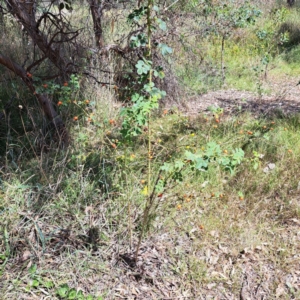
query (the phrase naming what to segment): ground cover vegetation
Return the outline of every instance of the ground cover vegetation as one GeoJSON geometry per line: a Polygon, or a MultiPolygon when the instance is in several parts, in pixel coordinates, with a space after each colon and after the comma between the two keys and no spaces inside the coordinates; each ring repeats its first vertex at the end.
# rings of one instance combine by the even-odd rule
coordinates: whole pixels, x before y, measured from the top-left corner
{"type": "Polygon", "coordinates": [[[162,1],[158,0],[136,1],[30,1],[0,0],[0,29],[2,38],[0,47],[0,299],[300,299],[300,214],[298,166],[300,162],[300,124],[298,92],[300,52],[300,9],[297,1],[224,1],[220,0],[162,1]],[[296,92],[292,96],[288,90],[291,86],[296,92]]]}

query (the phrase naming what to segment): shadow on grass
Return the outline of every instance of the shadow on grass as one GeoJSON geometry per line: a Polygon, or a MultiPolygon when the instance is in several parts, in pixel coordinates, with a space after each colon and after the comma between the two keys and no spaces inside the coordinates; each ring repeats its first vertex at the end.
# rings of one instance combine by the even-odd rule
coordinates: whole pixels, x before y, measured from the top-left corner
{"type": "Polygon", "coordinates": [[[284,118],[291,114],[300,113],[300,102],[288,100],[250,100],[245,103],[240,103],[237,108],[237,103],[229,100],[221,99],[217,99],[226,105],[225,106],[233,107],[232,113],[242,112],[240,113],[249,112],[259,117],[271,117],[284,118]]]}

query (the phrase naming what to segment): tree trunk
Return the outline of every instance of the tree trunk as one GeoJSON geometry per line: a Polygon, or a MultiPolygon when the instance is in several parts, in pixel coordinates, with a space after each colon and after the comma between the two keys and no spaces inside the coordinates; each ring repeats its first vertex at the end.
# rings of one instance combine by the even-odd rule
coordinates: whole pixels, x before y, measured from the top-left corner
{"type": "MultiPolygon", "coordinates": [[[[11,13],[23,26],[25,31],[26,31],[33,41],[50,61],[59,69],[61,74],[72,73],[72,64],[66,61],[60,54],[59,47],[58,42],[56,48],[51,43],[51,39],[48,43],[47,37],[40,32],[35,18],[35,14],[24,0],[23,1],[13,0],[6,0],[7,6],[11,13]]],[[[30,2],[37,3],[33,0],[30,2]]]]}
{"type": "Polygon", "coordinates": [[[67,146],[69,142],[69,136],[66,128],[61,118],[57,113],[54,107],[52,102],[49,98],[47,94],[38,94],[35,92],[35,88],[33,84],[32,75],[26,72],[21,66],[14,62],[9,58],[1,54],[0,55],[0,64],[1,64],[13,72],[19,77],[20,77],[29,89],[35,95],[48,119],[52,122],[60,138],[60,140],[63,144],[63,146],[67,146]]]}
{"type": "Polygon", "coordinates": [[[97,0],[88,0],[89,5],[90,7],[93,20],[94,30],[95,37],[96,41],[96,45],[99,49],[103,47],[104,45],[103,31],[102,24],[102,20],[103,10],[105,6],[105,0],[101,1],[100,5],[97,0]]]}
{"type": "Polygon", "coordinates": [[[287,0],[287,4],[291,7],[295,4],[295,0],[287,0]]]}

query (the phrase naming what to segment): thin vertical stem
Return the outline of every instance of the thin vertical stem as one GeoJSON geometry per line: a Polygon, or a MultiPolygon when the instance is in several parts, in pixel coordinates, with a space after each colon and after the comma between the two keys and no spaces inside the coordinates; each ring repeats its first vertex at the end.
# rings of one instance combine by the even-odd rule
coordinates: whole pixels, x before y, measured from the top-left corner
{"type": "Polygon", "coordinates": [[[221,68],[222,80],[222,84],[224,84],[225,80],[225,72],[224,61],[224,57],[225,41],[225,37],[223,34],[222,38],[221,51],[221,68]]]}
{"type": "MultiPolygon", "coordinates": [[[[146,205],[144,211],[141,231],[136,249],[135,256],[135,262],[137,262],[138,254],[143,237],[146,225],[148,221],[148,218],[151,207],[152,202],[151,201],[150,187],[151,183],[151,161],[152,157],[151,136],[151,111],[148,114],[147,126],[148,134],[148,166],[147,171],[148,175],[147,186],[147,198],[146,205]]],[[[151,60],[152,52],[152,47],[151,40],[152,36],[151,23],[152,23],[151,16],[152,9],[154,0],[148,0],[147,9],[147,29],[148,29],[147,33],[148,37],[147,52],[147,56],[149,60],[151,60]]],[[[152,75],[153,71],[151,66],[148,79],[150,85],[153,80],[152,75]]],[[[152,99],[151,93],[149,96],[149,100],[151,103],[152,99]]]]}

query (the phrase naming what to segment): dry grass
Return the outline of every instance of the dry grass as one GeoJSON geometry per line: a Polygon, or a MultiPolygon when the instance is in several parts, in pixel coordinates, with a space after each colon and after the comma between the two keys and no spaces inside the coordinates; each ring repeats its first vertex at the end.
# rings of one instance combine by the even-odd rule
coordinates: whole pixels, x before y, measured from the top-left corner
{"type": "MultiPolygon", "coordinates": [[[[156,147],[157,154],[164,148],[181,147],[201,147],[211,140],[216,140],[228,150],[249,144],[248,135],[239,136],[239,130],[258,132],[265,126],[274,126],[274,130],[268,132],[269,139],[265,140],[260,134],[245,149],[247,158],[233,176],[216,167],[205,174],[187,174],[183,182],[167,190],[162,197],[157,199],[158,205],[150,231],[142,244],[137,265],[133,265],[133,254],[139,228],[139,221],[143,208],[142,185],[140,181],[144,176],[146,150],[143,136],[130,148],[121,144],[115,151],[107,141],[116,134],[107,121],[103,123],[105,128],[82,124],[81,130],[74,130],[74,146],[69,153],[60,154],[50,153],[23,163],[19,173],[2,172],[1,217],[2,230],[1,249],[2,274],[1,287],[3,299],[56,299],[58,292],[63,284],[91,295],[105,299],[137,298],[142,299],[182,299],[186,297],[193,299],[224,297],[237,299],[241,293],[250,299],[257,299],[261,297],[288,299],[299,297],[299,211],[297,171],[299,142],[297,125],[300,120],[296,117],[279,120],[273,125],[267,120],[253,120],[251,116],[228,117],[219,128],[213,129],[214,120],[209,116],[209,123],[202,118],[190,120],[175,114],[158,118],[153,124],[155,131],[154,140],[161,139],[161,145],[156,147]],[[253,150],[264,155],[257,170],[252,165],[253,150]],[[39,168],[43,168],[46,179],[36,180],[39,168]],[[31,178],[34,161],[37,166],[35,176],[31,178]],[[265,170],[269,163],[275,163],[275,169],[265,170]],[[34,265],[38,267],[33,276],[29,268],[34,265]],[[243,193],[244,199],[240,200],[239,192],[243,193]],[[38,286],[33,286],[34,280],[38,280],[38,286]],[[82,141],[83,133],[87,138],[82,141]]],[[[108,118],[115,118],[113,104],[105,110],[108,118]]],[[[161,157],[157,155],[154,165],[159,167],[161,157]]]]}
{"type": "MultiPolygon", "coordinates": [[[[13,122],[8,124],[12,134],[2,139],[6,150],[0,154],[0,299],[72,299],[62,295],[64,291],[77,293],[77,299],[300,299],[300,276],[299,237],[300,213],[298,167],[300,154],[299,114],[270,114],[262,117],[255,113],[234,111],[223,116],[217,125],[212,113],[197,112],[193,117],[185,116],[175,108],[163,113],[157,112],[152,121],[153,175],[157,172],[165,160],[181,159],[187,149],[195,151],[205,147],[210,140],[217,142],[225,155],[236,148],[243,148],[246,157],[232,175],[214,163],[204,173],[187,169],[183,174],[183,181],[169,184],[161,197],[155,197],[156,209],[152,212],[148,230],[140,248],[137,263],[134,262],[134,253],[141,227],[145,198],[143,192],[148,158],[147,131],[128,144],[119,134],[122,121],[119,117],[120,103],[116,103],[116,91],[109,85],[103,87],[88,79],[81,82],[82,89],[76,97],[89,100],[90,104],[84,109],[69,107],[61,109],[73,136],[71,148],[60,151],[43,139],[34,111],[34,105],[20,97],[29,112],[23,118],[31,127],[24,126],[22,133],[13,122]],[[40,137],[47,148],[40,147],[36,137],[40,137]],[[86,120],[93,113],[93,123],[86,120]],[[80,119],[76,122],[72,120],[75,114],[80,119]]],[[[178,45],[173,45],[176,51],[172,63],[184,66],[188,70],[200,52],[194,51],[188,62],[178,45]]],[[[233,67],[241,60],[242,54],[231,43],[227,50],[233,67]]],[[[100,66],[96,60],[90,63],[96,68],[103,67],[111,71],[117,62],[111,57],[100,66]]],[[[238,70],[233,77],[240,75],[248,85],[255,80],[246,71],[238,70]]],[[[97,78],[113,82],[113,76],[95,72],[97,78]]],[[[198,72],[188,78],[199,91],[198,72]]],[[[107,28],[106,35],[113,29],[121,36],[122,19],[114,28],[107,28]]],[[[216,49],[208,50],[207,40],[202,48],[212,55],[216,49]]],[[[192,38],[188,41],[194,48],[200,40],[192,38]]],[[[212,58],[208,69],[214,72],[212,58]]],[[[71,16],[78,21],[79,16],[71,16]]]]}

